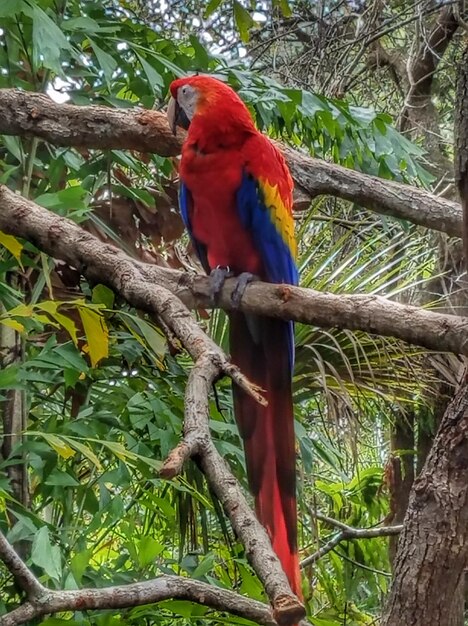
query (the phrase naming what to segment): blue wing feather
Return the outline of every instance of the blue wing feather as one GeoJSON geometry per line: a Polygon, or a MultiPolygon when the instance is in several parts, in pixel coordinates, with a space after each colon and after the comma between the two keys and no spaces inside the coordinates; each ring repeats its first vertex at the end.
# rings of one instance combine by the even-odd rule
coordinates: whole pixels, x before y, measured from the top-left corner
{"type": "MultiPolygon", "coordinates": [[[[277,228],[271,219],[269,210],[265,204],[259,183],[251,174],[244,172],[241,184],[236,197],[239,214],[243,226],[250,230],[256,247],[260,252],[266,275],[268,282],[298,285],[298,271],[292,254],[277,228]]],[[[288,328],[288,343],[290,368],[292,373],[294,362],[294,322],[287,322],[288,328]]]]}
{"type": "Polygon", "coordinates": [[[191,203],[192,205],[191,195],[185,184],[181,182],[179,190],[179,203],[182,219],[187,230],[192,238],[192,231],[191,222],[189,214],[191,203]]]}
{"type": "Polygon", "coordinates": [[[268,282],[298,285],[298,273],[295,261],[290,250],[270,218],[270,214],[264,202],[259,184],[252,175],[244,172],[240,188],[237,193],[237,205],[242,224],[251,231],[255,245],[260,252],[268,282]]]}
{"type": "Polygon", "coordinates": [[[191,193],[185,184],[181,181],[179,192],[179,203],[182,219],[202,265],[207,274],[211,271],[208,264],[206,246],[197,240],[194,236],[192,227],[190,214],[191,214],[193,203],[191,193]]]}

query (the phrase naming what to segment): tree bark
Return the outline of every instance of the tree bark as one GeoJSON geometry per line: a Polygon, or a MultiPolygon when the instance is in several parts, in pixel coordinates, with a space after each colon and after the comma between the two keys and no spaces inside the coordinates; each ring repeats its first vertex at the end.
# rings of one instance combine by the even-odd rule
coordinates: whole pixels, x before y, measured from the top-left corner
{"type": "MultiPolygon", "coordinates": [[[[0,134],[34,137],[38,137],[55,145],[102,149],[116,148],[150,152],[164,156],[174,156],[179,155],[183,136],[172,137],[164,112],[142,109],[120,110],[102,106],[80,106],[54,103],[49,97],[41,94],[10,89],[0,89],[0,134]]],[[[358,204],[372,211],[401,219],[454,236],[462,236],[462,211],[459,204],[409,185],[386,180],[365,174],[309,156],[278,143],[284,153],[297,187],[295,208],[306,207],[305,196],[312,198],[322,195],[332,195],[358,204]]]]}
{"type": "Polygon", "coordinates": [[[455,594],[461,584],[468,555],[468,386],[464,385],[447,408],[422,473],[415,481],[398,547],[394,571],[394,577],[381,626],[446,626],[454,613],[453,607],[455,594]]]}
{"type": "Polygon", "coordinates": [[[461,577],[460,581],[453,598],[448,621],[447,626],[464,626],[465,622],[465,604],[466,582],[466,575],[464,571],[461,577]]]}
{"type": "MultiPolygon", "coordinates": [[[[209,278],[181,272],[134,260],[113,246],[105,244],[70,220],[57,215],[10,191],[4,186],[0,186],[0,231],[26,239],[51,256],[64,261],[87,277],[92,282],[104,283],[127,299],[134,306],[146,310],[154,284],[175,294],[188,306],[194,308],[213,308],[209,278]]],[[[238,309],[244,312],[292,320],[328,328],[344,328],[399,338],[409,343],[423,346],[431,350],[451,352],[468,356],[468,319],[452,315],[443,315],[412,306],[399,304],[375,295],[338,295],[285,285],[276,285],[254,281],[245,291],[238,309]]],[[[218,298],[217,306],[227,310],[234,309],[231,295],[236,283],[235,279],[228,279],[218,298]]]]}
{"type": "Polygon", "coordinates": [[[462,236],[463,240],[465,263],[465,270],[468,266],[468,45],[464,52],[458,75],[454,127],[454,172],[463,212],[463,232],[462,236]]]}

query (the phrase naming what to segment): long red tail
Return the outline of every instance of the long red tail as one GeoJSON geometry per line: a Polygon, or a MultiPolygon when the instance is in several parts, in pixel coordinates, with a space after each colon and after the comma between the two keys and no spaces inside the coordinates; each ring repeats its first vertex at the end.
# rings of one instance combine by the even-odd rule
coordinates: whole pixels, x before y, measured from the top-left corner
{"type": "Polygon", "coordinates": [[[244,442],[249,485],[255,500],[257,516],[268,532],[274,549],[289,580],[292,589],[298,597],[302,599],[297,544],[297,524],[294,426],[291,384],[292,338],[291,325],[280,320],[248,316],[235,312],[230,315],[230,347],[232,360],[250,380],[265,390],[268,406],[263,408],[237,386],[233,388],[235,416],[244,442]]]}

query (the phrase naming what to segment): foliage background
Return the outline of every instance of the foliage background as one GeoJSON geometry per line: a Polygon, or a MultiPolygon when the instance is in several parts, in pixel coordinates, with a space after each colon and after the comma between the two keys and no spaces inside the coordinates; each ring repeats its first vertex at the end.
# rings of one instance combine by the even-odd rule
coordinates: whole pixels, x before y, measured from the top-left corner
{"type": "MultiPolygon", "coordinates": [[[[160,331],[146,317],[119,301],[103,285],[90,285],[28,244],[0,234],[1,368],[0,379],[4,430],[0,475],[1,527],[44,583],[54,588],[96,587],[142,580],[163,573],[179,573],[264,600],[262,590],[213,495],[194,464],[171,483],[156,477],[161,461],[178,440],[182,424],[184,387],[190,362],[185,354],[171,354],[160,331]],[[24,435],[14,442],[5,426],[8,411],[19,402],[24,435]]],[[[356,84],[344,95],[328,86],[335,68],[310,69],[298,60],[304,52],[287,29],[291,22],[313,38],[316,24],[303,2],[254,3],[233,1],[144,3],[120,0],[4,0],[0,5],[0,86],[47,93],[58,100],[83,105],[97,103],[120,107],[163,107],[172,78],[196,71],[208,72],[228,81],[249,105],[260,129],[316,156],[372,174],[433,188],[443,179],[424,149],[424,138],[396,131],[398,98],[378,76],[356,84]]],[[[454,382],[446,360],[391,340],[355,333],[299,326],[296,333],[297,363],[294,381],[298,443],[301,558],[308,557],[337,532],[314,516],[316,511],[359,528],[391,520],[392,483],[389,456],[414,456],[414,449],[389,449],[395,419],[431,425],[435,381],[454,382]]],[[[69,217],[139,258],[182,268],[197,268],[176,210],[177,171],[173,160],[117,150],[101,151],[58,148],[38,140],[0,137],[0,181],[53,211],[69,217]]],[[[330,198],[319,198],[296,214],[302,285],[339,293],[370,293],[434,307],[447,304],[431,286],[440,269],[434,244],[420,228],[368,213],[359,207],[330,198]]],[[[375,624],[391,574],[386,538],[343,542],[304,573],[304,593],[311,622],[317,626],[375,624]]],[[[188,602],[171,601],[114,613],[78,613],[46,618],[43,625],[171,624],[247,623],[239,618],[218,615],[188,602]]],[[[220,382],[211,409],[211,425],[218,448],[246,486],[242,448],[233,419],[229,385],[220,382]]],[[[0,568],[0,611],[10,610],[19,600],[12,578],[0,568]]],[[[200,323],[225,346],[225,316],[220,312],[200,316],[200,323]]],[[[337,3],[324,1],[325,16],[345,20],[361,3],[337,3]]],[[[400,28],[398,46],[414,37],[412,24],[400,28]]],[[[393,19],[403,21],[402,4],[386,3],[393,19]]],[[[446,67],[442,75],[450,96],[453,87],[446,67]]],[[[357,56],[350,42],[349,59],[357,56]]],[[[443,129],[450,144],[448,122],[443,129]]]]}

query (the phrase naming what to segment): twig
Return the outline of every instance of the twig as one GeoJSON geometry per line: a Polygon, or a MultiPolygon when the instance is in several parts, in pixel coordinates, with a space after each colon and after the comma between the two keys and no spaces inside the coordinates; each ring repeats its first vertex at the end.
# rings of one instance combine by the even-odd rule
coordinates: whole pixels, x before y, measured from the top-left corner
{"type": "Polygon", "coordinates": [[[340,543],[345,540],[370,538],[397,535],[403,530],[403,525],[398,525],[381,527],[367,528],[354,528],[338,520],[336,520],[318,512],[313,511],[312,514],[315,518],[339,529],[341,531],[315,552],[307,557],[301,562],[300,567],[305,568],[316,562],[326,554],[334,549],[340,543]]]}

